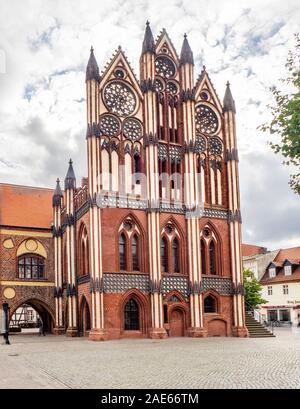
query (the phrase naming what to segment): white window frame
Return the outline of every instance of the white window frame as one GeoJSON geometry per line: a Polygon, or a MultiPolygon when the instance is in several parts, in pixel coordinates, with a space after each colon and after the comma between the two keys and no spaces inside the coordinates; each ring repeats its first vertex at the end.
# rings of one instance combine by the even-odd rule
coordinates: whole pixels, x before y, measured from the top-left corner
{"type": "Polygon", "coordinates": [[[270,267],[269,270],[269,277],[272,278],[276,277],[276,268],[274,267],[270,267]]]}
{"type": "Polygon", "coordinates": [[[292,266],[290,265],[285,265],[284,268],[284,272],[285,276],[289,276],[292,275],[292,266]]]}
{"type": "Polygon", "coordinates": [[[283,285],[283,295],[288,295],[289,294],[289,290],[288,285],[283,285]]]}
{"type": "Polygon", "coordinates": [[[273,295],[273,287],[272,286],[268,286],[267,288],[267,292],[268,296],[273,295]]]}

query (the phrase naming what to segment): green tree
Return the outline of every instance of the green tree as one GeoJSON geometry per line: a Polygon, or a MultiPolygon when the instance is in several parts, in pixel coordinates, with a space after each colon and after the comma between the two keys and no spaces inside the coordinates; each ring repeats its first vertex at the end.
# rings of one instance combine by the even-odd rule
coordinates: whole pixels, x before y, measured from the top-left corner
{"type": "Polygon", "coordinates": [[[259,306],[259,305],[267,303],[267,300],[264,300],[261,296],[262,285],[260,284],[254,275],[254,274],[250,269],[246,269],[245,271],[244,269],[244,279],[245,297],[246,309],[253,309],[259,306]]]}
{"type": "Polygon", "coordinates": [[[300,168],[300,38],[299,34],[295,34],[295,49],[289,52],[285,66],[287,71],[287,77],[279,79],[284,85],[285,90],[284,92],[275,87],[271,87],[270,90],[273,95],[275,101],[273,106],[269,106],[271,111],[272,119],[270,123],[262,125],[258,128],[266,132],[279,135],[280,142],[268,142],[275,153],[281,153],[284,158],[283,164],[288,165],[292,165],[296,167],[295,173],[291,174],[289,184],[294,192],[300,194],[300,173],[297,173],[300,168]]]}

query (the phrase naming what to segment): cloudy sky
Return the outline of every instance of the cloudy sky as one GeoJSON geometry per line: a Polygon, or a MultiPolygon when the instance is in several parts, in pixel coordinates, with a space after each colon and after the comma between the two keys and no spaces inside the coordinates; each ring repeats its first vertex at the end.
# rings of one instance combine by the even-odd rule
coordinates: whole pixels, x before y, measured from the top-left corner
{"type": "Polygon", "coordinates": [[[166,1],[158,0],[68,0],[0,0],[0,182],[53,187],[57,176],[64,178],[69,157],[73,158],[77,177],[86,176],[85,115],[85,69],[92,43],[100,70],[120,43],[137,73],[138,63],[146,20],[149,19],[155,38],[165,26],[179,53],[185,31],[194,52],[196,76],[204,63],[220,97],[224,94],[226,81],[230,80],[237,108],[241,195],[243,222],[243,241],[273,248],[300,245],[300,198],[293,194],[288,185],[289,169],[281,165],[281,158],[276,156],[267,145],[268,136],[259,132],[256,127],[270,118],[266,105],[271,102],[269,87],[279,83],[278,79],[285,74],[284,65],[288,50],[294,46],[293,33],[299,32],[300,10],[299,0],[170,0],[166,1]]]}

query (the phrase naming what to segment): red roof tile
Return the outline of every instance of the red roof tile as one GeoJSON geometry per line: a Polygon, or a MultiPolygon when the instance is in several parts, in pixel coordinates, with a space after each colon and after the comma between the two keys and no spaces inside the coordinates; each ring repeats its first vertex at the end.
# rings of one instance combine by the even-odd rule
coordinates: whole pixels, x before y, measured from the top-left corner
{"type": "Polygon", "coordinates": [[[258,254],[265,254],[267,251],[267,249],[263,247],[257,246],[256,245],[242,244],[242,255],[243,257],[250,256],[258,254]]]}
{"type": "Polygon", "coordinates": [[[267,270],[260,281],[263,285],[282,282],[300,281],[300,247],[292,247],[294,248],[280,249],[272,262],[272,263],[279,267],[279,270],[277,270],[276,276],[271,278],[269,276],[269,271],[267,270]],[[289,260],[293,264],[298,264],[299,266],[294,269],[291,275],[285,276],[284,271],[283,264],[285,260],[289,260]]]}
{"type": "Polygon", "coordinates": [[[43,228],[50,228],[52,220],[52,199],[53,191],[52,189],[23,186],[7,184],[0,184],[0,226],[22,227],[43,228]]]}
{"type": "Polygon", "coordinates": [[[287,259],[292,262],[293,261],[297,261],[297,265],[299,263],[300,259],[300,247],[291,247],[293,248],[282,249],[280,250],[274,260],[274,261],[283,263],[286,259],[287,259]]]}
{"type": "Polygon", "coordinates": [[[281,268],[277,273],[275,277],[270,278],[269,276],[269,272],[267,270],[264,275],[260,281],[261,284],[266,285],[274,283],[274,284],[283,282],[287,282],[300,281],[300,266],[298,266],[292,273],[291,275],[286,276],[284,273],[284,268],[281,268]]]}

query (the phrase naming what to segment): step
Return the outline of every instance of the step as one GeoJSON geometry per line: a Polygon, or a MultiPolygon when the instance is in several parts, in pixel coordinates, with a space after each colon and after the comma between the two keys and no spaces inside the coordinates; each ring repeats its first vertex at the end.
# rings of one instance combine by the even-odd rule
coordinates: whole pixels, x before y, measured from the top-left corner
{"type": "Polygon", "coordinates": [[[246,326],[248,330],[249,336],[251,338],[260,338],[275,337],[275,335],[270,332],[268,328],[267,328],[262,324],[254,319],[254,318],[250,313],[246,313],[245,320],[246,326]]]}

